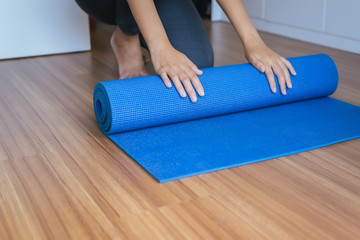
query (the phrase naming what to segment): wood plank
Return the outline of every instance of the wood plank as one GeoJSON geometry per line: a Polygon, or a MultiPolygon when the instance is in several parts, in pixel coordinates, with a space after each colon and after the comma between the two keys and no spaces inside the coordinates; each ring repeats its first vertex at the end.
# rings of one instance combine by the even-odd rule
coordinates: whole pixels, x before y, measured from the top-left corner
{"type": "MultiPolygon", "coordinates": [[[[3,61],[0,64],[0,239],[358,239],[360,232],[360,139],[354,140],[294,155],[160,184],[150,177],[145,171],[101,133],[96,124],[92,104],[92,94],[95,84],[100,81],[115,79],[117,75],[116,61],[109,44],[113,26],[98,24],[91,30],[93,50],[89,52],[3,61]]],[[[337,63],[340,79],[339,87],[333,97],[360,106],[360,83],[358,79],[359,55],[265,33],[260,34],[270,47],[285,57],[324,53],[329,54],[337,63]]],[[[242,45],[230,24],[205,22],[214,49],[216,66],[246,62],[242,45]]]]}

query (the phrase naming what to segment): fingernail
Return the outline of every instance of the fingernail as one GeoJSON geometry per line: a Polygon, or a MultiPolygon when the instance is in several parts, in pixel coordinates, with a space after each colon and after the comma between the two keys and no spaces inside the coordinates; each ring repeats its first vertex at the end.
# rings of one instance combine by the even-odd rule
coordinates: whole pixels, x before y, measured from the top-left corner
{"type": "Polygon", "coordinates": [[[290,82],[289,87],[290,88],[292,88],[292,84],[290,82]]]}
{"type": "Polygon", "coordinates": [[[182,98],[186,97],[186,94],[184,90],[180,90],[180,93],[181,97],[184,97],[182,98]]]}
{"type": "Polygon", "coordinates": [[[167,83],[166,85],[168,88],[172,88],[170,87],[172,86],[171,83],[167,83]]]}
{"type": "Polygon", "coordinates": [[[204,72],[203,71],[195,67],[191,68],[199,75],[200,75],[204,72]]]}
{"type": "Polygon", "coordinates": [[[204,96],[205,94],[204,95],[204,90],[200,90],[199,93],[200,96],[204,96]]]}
{"type": "Polygon", "coordinates": [[[274,86],[272,89],[273,93],[276,93],[276,88],[274,86]]]}
{"type": "Polygon", "coordinates": [[[282,91],[283,95],[286,95],[286,93],[287,95],[286,90],[284,90],[282,91]]]}
{"type": "Polygon", "coordinates": [[[191,96],[191,100],[192,102],[196,102],[197,100],[196,96],[191,96]]]}

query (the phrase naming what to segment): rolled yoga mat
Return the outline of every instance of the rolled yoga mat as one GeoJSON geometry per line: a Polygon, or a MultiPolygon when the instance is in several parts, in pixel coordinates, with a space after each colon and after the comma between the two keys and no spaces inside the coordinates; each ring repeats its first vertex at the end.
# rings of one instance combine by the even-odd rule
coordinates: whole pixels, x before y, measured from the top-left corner
{"type": "Polygon", "coordinates": [[[97,121],[102,132],[131,157],[159,182],[164,182],[194,175],[280,157],[360,137],[360,108],[356,106],[325,96],[332,94],[337,89],[338,77],[336,65],[329,56],[321,54],[288,59],[296,69],[297,75],[291,77],[293,88],[287,90],[287,95],[281,95],[277,84],[277,93],[271,93],[266,77],[249,64],[243,64],[203,69],[203,74],[199,77],[205,90],[205,97],[198,97],[197,103],[192,103],[189,98],[181,98],[174,87],[167,89],[159,76],[152,76],[102,82],[97,84],[94,91],[94,108],[97,121]]]}

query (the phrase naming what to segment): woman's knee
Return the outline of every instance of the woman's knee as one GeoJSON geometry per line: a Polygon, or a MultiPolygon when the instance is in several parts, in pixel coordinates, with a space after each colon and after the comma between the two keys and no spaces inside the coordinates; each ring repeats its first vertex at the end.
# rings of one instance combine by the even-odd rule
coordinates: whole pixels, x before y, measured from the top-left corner
{"type": "Polygon", "coordinates": [[[199,64],[199,68],[206,68],[213,67],[214,63],[214,55],[213,50],[211,45],[209,44],[206,51],[202,54],[201,61],[199,64]]]}
{"type": "Polygon", "coordinates": [[[210,43],[209,41],[209,43],[196,46],[186,50],[184,53],[198,68],[206,68],[213,67],[214,63],[214,56],[212,47],[210,43]]]}

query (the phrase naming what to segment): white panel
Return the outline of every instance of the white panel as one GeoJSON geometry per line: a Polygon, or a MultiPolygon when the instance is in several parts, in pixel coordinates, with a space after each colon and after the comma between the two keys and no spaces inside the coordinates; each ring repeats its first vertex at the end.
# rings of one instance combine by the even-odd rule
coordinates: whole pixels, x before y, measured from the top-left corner
{"type": "Polygon", "coordinates": [[[10,0],[0,0],[0,27],[1,31],[0,38],[0,59],[32,56],[68,52],[90,50],[89,28],[87,15],[78,7],[74,0],[10,0]]]}
{"type": "Polygon", "coordinates": [[[216,1],[217,0],[212,0],[211,5],[211,20],[214,21],[223,21],[223,16],[224,14],[221,8],[216,1]]]}
{"type": "Polygon", "coordinates": [[[212,4],[211,20],[214,21],[229,21],[229,20],[226,15],[223,11],[219,5],[216,1],[217,0],[212,0],[212,4]]]}
{"type": "Polygon", "coordinates": [[[327,7],[326,16],[325,31],[333,34],[340,35],[352,38],[360,39],[360,0],[349,0],[345,1],[333,0],[327,0],[327,7]]]}
{"type": "MultiPolygon", "coordinates": [[[[306,0],[264,0],[266,13],[264,20],[256,16],[251,18],[255,27],[260,30],[285,36],[326,46],[360,54],[360,42],[359,38],[360,30],[360,19],[359,21],[360,11],[359,6],[360,0],[347,0],[345,5],[344,1],[336,0],[306,0]],[[326,1],[331,8],[325,14],[326,1]],[[326,23],[322,20],[327,18],[326,29],[327,33],[323,31],[326,23]],[[332,6],[334,2],[339,4],[332,6]]],[[[218,12],[219,20],[229,21],[224,15],[218,12]]],[[[248,9],[255,7],[250,3],[246,3],[248,9]]],[[[220,7],[217,5],[219,11],[221,11],[220,7]]],[[[245,2],[249,1],[243,0],[245,2]]]]}
{"type": "Polygon", "coordinates": [[[281,23],[281,24],[294,26],[303,28],[313,30],[321,31],[323,23],[324,4],[324,0],[266,0],[266,7],[265,12],[266,20],[273,22],[281,23]]]}
{"type": "Polygon", "coordinates": [[[246,9],[248,14],[252,17],[262,18],[264,5],[264,0],[243,0],[243,3],[246,9]]]}
{"type": "Polygon", "coordinates": [[[253,18],[252,20],[256,28],[260,30],[281,35],[296,39],[297,39],[314,43],[330,47],[335,48],[360,54],[360,40],[357,40],[334,35],[323,32],[318,32],[301,28],[297,28],[286,25],[279,24],[266,21],[259,19],[253,18]]]}

